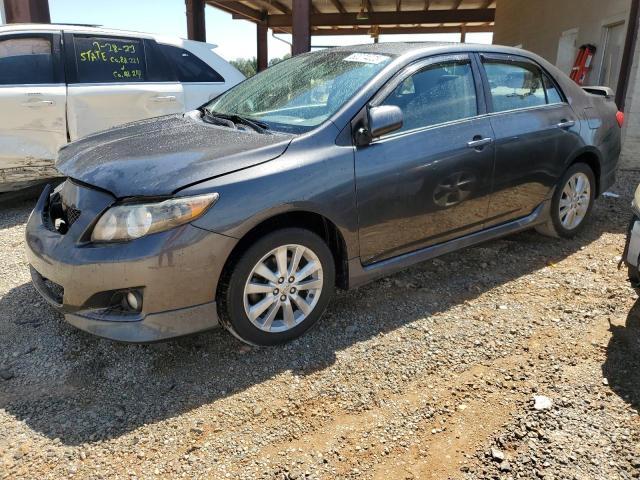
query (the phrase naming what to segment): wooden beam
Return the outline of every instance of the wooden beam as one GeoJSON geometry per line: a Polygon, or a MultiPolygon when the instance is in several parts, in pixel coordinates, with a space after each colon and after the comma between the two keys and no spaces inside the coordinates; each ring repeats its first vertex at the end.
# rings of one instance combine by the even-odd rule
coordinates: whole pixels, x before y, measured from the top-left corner
{"type": "Polygon", "coordinates": [[[205,14],[204,10],[205,6],[204,0],[185,0],[186,7],[187,27],[188,37],[190,40],[194,40],[204,42],[206,41],[205,14]]]}
{"type": "Polygon", "coordinates": [[[428,11],[430,8],[430,0],[425,0],[424,9],[426,11],[428,11]]]}
{"type": "Polygon", "coordinates": [[[372,12],[373,14],[374,10],[370,0],[364,0],[364,1],[366,8],[367,12],[371,14],[372,12]]]}
{"type": "Polygon", "coordinates": [[[268,29],[267,25],[263,22],[256,24],[257,34],[257,71],[259,72],[265,70],[268,66],[268,29]]]}
{"type": "Polygon", "coordinates": [[[48,0],[4,0],[6,23],[51,23],[48,0]]]}
{"type": "Polygon", "coordinates": [[[632,70],[638,37],[638,30],[640,27],[640,0],[632,0],[630,13],[627,27],[627,31],[621,64],[621,68],[616,93],[616,100],[619,110],[624,111],[629,84],[632,76],[632,70]]]}
{"type": "Polygon", "coordinates": [[[347,13],[346,9],[344,7],[340,1],[341,0],[331,0],[332,3],[337,10],[341,13],[347,13]]]}
{"type": "Polygon", "coordinates": [[[285,5],[277,0],[252,0],[261,5],[265,8],[272,7],[285,14],[290,14],[291,10],[285,5]]]}
{"type": "MultiPolygon", "coordinates": [[[[311,26],[374,25],[403,25],[454,23],[476,23],[493,22],[495,18],[495,9],[463,9],[461,10],[439,10],[396,12],[380,12],[370,13],[367,20],[358,20],[358,13],[335,14],[314,14],[310,15],[311,26]]],[[[270,15],[268,19],[268,27],[292,27],[292,15],[270,15]]]]}
{"type": "Polygon", "coordinates": [[[311,25],[310,21],[311,15],[310,0],[292,0],[292,37],[293,42],[292,49],[292,56],[310,51],[311,45],[311,25]]]}
{"type": "MultiPolygon", "coordinates": [[[[445,33],[454,33],[461,34],[461,27],[437,26],[426,27],[422,26],[416,27],[380,27],[378,31],[378,35],[401,34],[422,34],[445,33]]],[[[348,27],[350,28],[326,29],[312,29],[313,36],[342,35],[369,35],[372,29],[369,27],[348,27]]],[[[466,32],[492,32],[494,27],[490,26],[469,26],[465,27],[466,32]]]]}
{"type": "Polygon", "coordinates": [[[464,0],[457,0],[454,2],[453,9],[454,10],[458,10],[460,7],[464,0]]]}
{"type": "Polygon", "coordinates": [[[402,0],[396,0],[396,12],[400,12],[402,7],[402,0]]]}
{"type": "Polygon", "coordinates": [[[206,0],[207,4],[208,4],[233,15],[234,15],[234,18],[239,18],[255,22],[260,22],[265,20],[266,15],[262,12],[249,7],[235,0],[206,0]]]}

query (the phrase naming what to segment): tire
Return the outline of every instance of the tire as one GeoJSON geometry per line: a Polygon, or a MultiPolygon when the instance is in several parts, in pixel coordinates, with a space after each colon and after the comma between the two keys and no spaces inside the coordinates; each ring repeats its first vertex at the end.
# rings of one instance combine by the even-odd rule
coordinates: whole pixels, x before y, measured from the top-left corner
{"type": "Polygon", "coordinates": [[[536,230],[543,235],[560,238],[573,238],[583,229],[591,213],[595,198],[596,188],[595,177],[591,168],[586,163],[575,163],[565,173],[558,185],[551,202],[551,207],[548,220],[543,224],[536,226],[536,230]],[[579,188],[583,183],[577,184],[578,188],[582,192],[579,196],[589,203],[586,206],[577,199],[574,201],[567,195],[568,191],[572,190],[568,183],[574,180],[578,178],[580,182],[584,182],[588,181],[588,192],[579,188]],[[561,214],[561,202],[565,203],[565,200],[569,202],[569,211],[573,210],[571,205],[575,205],[575,215],[571,218],[571,213],[564,215],[561,214]]]}
{"type": "Polygon", "coordinates": [[[217,300],[221,322],[232,334],[245,343],[264,346],[282,344],[302,335],[320,319],[333,295],[335,287],[335,264],[331,251],[323,240],[313,232],[299,228],[288,228],[269,233],[249,247],[223,274],[217,300]],[[282,250],[286,253],[286,265],[287,275],[281,275],[277,257],[284,266],[282,250]],[[294,258],[299,258],[297,270],[291,274],[294,258]],[[295,278],[295,273],[300,273],[303,277],[295,278]],[[252,313],[253,321],[248,315],[252,313]],[[305,270],[312,273],[305,274],[305,270]],[[317,264],[320,268],[315,270],[317,264]]]}
{"type": "Polygon", "coordinates": [[[635,266],[628,265],[628,279],[632,287],[640,297],[640,273],[638,272],[638,268],[634,267],[635,266]]]}

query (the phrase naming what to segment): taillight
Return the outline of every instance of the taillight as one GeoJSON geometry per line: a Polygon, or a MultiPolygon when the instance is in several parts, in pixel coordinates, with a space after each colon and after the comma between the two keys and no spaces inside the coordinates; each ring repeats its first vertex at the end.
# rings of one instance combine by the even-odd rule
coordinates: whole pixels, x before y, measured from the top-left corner
{"type": "Polygon", "coordinates": [[[625,117],[623,112],[619,111],[618,111],[616,115],[616,119],[619,126],[621,129],[623,126],[625,117]]]}

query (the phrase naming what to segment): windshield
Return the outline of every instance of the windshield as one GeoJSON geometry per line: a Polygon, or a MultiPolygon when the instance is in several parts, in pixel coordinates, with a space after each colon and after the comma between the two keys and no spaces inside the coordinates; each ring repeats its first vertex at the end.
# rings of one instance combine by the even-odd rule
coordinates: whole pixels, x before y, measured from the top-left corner
{"type": "Polygon", "coordinates": [[[264,122],[272,129],[301,133],[307,131],[320,124],[333,114],[369,80],[384,68],[392,59],[390,55],[385,55],[344,51],[326,50],[321,52],[295,57],[280,63],[245,81],[218,97],[205,107],[210,114],[237,115],[264,122]]]}

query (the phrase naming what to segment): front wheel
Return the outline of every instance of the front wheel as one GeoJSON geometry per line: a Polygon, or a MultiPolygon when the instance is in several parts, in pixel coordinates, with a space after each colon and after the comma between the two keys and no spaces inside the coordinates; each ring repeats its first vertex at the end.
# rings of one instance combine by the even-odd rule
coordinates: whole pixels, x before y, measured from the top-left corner
{"type": "Polygon", "coordinates": [[[537,226],[536,230],[541,233],[550,236],[566,238],[573,238],[582,230],[591,212],[595,197],[595,177],[591,168],[586,163],[576,163],[569,168],[562,178],[552,199],[550,217],[545,224],[537,226]]]}
{"type": "Polygon", "coordinates": [[[304,229],[290,228],[269,233],[246,250],[223,277],[218,297],[219,312],[223,325],[242,341],[257,345],[273,345],[286,342],[303,334],[319,320],[334,292],[335,268],[333,256],[325,242],[316,234],[304,229]]]}

